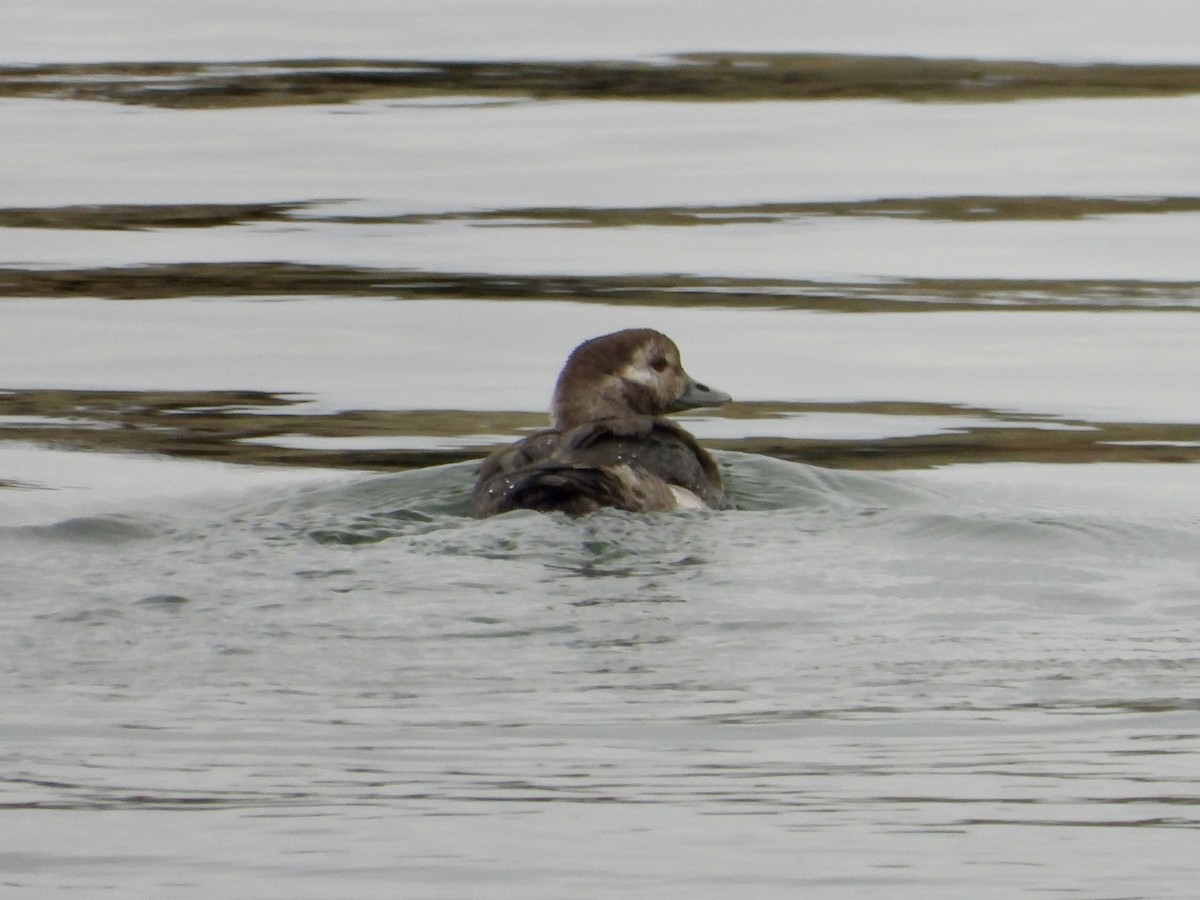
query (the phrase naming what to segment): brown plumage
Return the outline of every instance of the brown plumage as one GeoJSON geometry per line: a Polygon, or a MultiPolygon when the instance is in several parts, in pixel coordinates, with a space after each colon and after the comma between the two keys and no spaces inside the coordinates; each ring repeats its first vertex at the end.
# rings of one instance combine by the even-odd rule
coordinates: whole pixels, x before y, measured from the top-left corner
{"type": "Polygon", "coordinates": [[[694,381],[682,368],[678,347],[665,335],[651,329],[629,329],[585,341],[570,354],[556,385],[552,406],[552,429],[536,433],[493,454],[483,462],[471,502],[475,516],[484,517],[516,509],[565,512],[577,517],[605,506],[637,512],[670,510],[682,507],[732,508],[715,461],[686,430],[661,417],[670,412],[728,402],[730,396],[694,381]]]}

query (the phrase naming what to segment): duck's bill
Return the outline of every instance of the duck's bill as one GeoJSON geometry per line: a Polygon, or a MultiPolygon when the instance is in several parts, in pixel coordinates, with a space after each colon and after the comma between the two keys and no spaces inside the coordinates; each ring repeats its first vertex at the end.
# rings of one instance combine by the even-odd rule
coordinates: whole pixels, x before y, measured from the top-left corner
{"type": "Polygon", "coordinates": [[[669,411],[678,411],[702,407],[715,407],[730,402],[732,398],[729,394],[716,390],[689,378],[681,395],[671,404],[669,411]]]}

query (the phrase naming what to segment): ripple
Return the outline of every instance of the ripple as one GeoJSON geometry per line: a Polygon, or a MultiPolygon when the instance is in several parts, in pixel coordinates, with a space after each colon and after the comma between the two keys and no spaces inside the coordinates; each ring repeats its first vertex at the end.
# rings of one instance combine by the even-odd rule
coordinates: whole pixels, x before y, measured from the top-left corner
{"type": "Polygon", "coordinates": [[[549,61],[313,60],[305,62],[268,61],[256,63],[106,63],[9,67],[0,69],[0,96],[68,98],[188,109],[337,103],[446,96],[534,98],[540,100],[577,99],[698,101],[807,100],[882,98],[911,101],[976,102],[1067,97],[1168,96],[1200,92],[1200,67],[1192,65],[1060,64],[1021,61],[944,59],[836,54],[694,53],[650,61],[549,61]]]}

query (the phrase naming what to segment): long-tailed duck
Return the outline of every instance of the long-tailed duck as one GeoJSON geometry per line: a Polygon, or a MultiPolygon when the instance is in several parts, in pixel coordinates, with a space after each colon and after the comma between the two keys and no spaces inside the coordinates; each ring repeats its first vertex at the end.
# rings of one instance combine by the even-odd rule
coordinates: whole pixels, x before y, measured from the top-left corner
{"type": "Polygon", "coordinates": [[[636,512],[662,511],[680,508],[733,509],[715,461],[686,430],[661,417],[674,411],[725,404],[731,396],[694,381],[682,368],[678,347],[666,335],[651,329],[628,329],[585,341],[571,353],[557,381],[552,404],[552,428],[531,435],[484,460],[472,498],[473,514],[481,518],[516,509],[563,512],[578,517],[605,506],[636,512]]]}

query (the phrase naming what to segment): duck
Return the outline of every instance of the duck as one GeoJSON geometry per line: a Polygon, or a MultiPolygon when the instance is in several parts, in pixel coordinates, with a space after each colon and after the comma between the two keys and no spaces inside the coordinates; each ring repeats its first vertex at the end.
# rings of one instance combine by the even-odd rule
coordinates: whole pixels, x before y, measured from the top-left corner
{"type": "Polygon", "coordinates": [[[605,507],[636,513],[705,508],[721,510],[734,508],[715,460],[687,430],[664,417],[671,412],[728,404],[730,395],[694,380],[683,368],[679,348],[666,334],[650,328],[629,328],[584,341],[570,353],[556,381],[551,407],[551,426],[491,454],[482,462],[472,496],[472,514],[480,519],[519,509],[564,513],[574,519],[605,507]]]}

